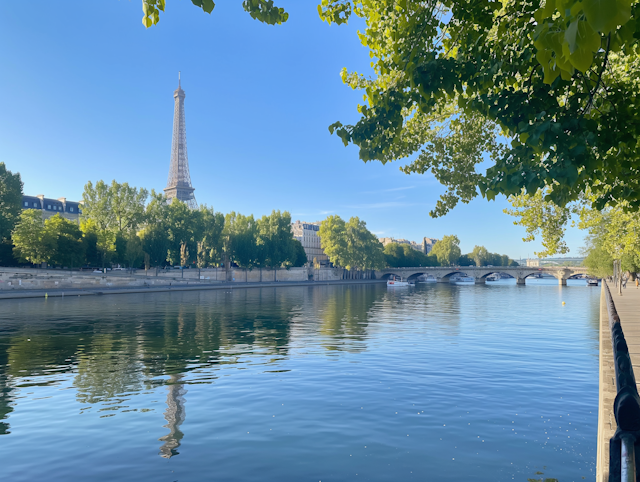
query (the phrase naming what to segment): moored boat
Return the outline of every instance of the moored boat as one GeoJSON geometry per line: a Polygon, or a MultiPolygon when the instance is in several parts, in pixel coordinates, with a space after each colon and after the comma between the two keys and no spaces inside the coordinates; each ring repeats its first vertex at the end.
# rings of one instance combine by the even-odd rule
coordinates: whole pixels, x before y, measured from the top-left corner
{"type": "Polygon", "coordinates": [[[387,286],[390,287],[396,287],[413,286],[415,285],[415,281],[411,281],[405,280],[401,277],[400,277],[393,275],[387,280],[387,286]]]}
{"type": "Polygon", "coordinates": [[[595,278],[588,278],[587,281],[587,286],[596,286],[596,288],[599,284],[599,280],[595,278]]]}

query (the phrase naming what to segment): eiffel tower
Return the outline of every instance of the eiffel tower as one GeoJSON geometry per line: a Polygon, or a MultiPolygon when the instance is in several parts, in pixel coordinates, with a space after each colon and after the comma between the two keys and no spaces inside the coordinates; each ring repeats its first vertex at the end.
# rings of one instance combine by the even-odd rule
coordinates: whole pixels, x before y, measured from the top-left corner
{"type": "Polygon", "coordinates": [[[197,209],[198,206],[194,194],[195,189],[192,187],[189,170],[187,151],[185,116],[184,106],[185,92],[181,89],[179,72],[179,86],[174,92],[175,105],[174,112],[172,144],[170,167],[167,186],[164,190],[166,197],[170,201],[174,198],[184,202],[192,209],[197,209]]]}

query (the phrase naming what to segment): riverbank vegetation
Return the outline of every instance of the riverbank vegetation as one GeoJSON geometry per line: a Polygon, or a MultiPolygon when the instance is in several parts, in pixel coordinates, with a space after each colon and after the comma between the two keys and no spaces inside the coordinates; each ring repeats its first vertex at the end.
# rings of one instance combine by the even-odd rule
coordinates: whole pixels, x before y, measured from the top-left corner
{"type": "Polygon", "coordinates": [[[284,268],[302,266],[308,261],[301,243],[291,236],[291,218],[289,213],[276,210],[257,219],[234,212],[224,215],[202,204],[198,210],[190,210],[186,204],[177,200],[168,203],[164,195],[112,181],[110,185],[100,181],[94,185],[90,181],[85,187],[79,225],[57,214],[43,221],[41,210],[23,210],[13,218],[13,226],[10,230],[13,253],[17,261],[38,264],[44,263],[67,267],[89,266],[100,267],[115,265],[131,267],[166,265],[204,267],[234,264],[244,268],[284,268]]]}
{"type": "MultiPolygon", "coordinates": [[[[178,199],[168,203],[164,195],[123,183],[87,182],[83,194],[80,223],[68,220],[59,214],[45,219],[41,210],[21,209],[22,187],[19,174],[13,174],[0,162],[0,184],[9,186],[1,191],[6,201],[0,207],[0,224],[3,244],[9,248],[0,260],[0,265],[23,263],[38,265],[43,263],[70,268],[83,266],[104,267],[115,265],[134,268],[164,266],[199,267],[236,266],[244,268],[283,268],[303,266],[309,262],[302,244],[292,236],[290,213],[276,210],[259,218],[234,212],[224,215],[205,205],[193,210],[178,199]]],[[[476,247],[473,253],[461,255],[457,236],[446,236],[435,244],[432,252],[428,255],[409,246],[392,243],[384,246],[359,218],[353,217],[346,221],[335,214],[321,222],[319,233],[321,246],[333,265],[350,270],[371,270],[393,267],[472,265],[510,266],[515,263],[506,256],[491,254],[483,247],[476,247]]]]}

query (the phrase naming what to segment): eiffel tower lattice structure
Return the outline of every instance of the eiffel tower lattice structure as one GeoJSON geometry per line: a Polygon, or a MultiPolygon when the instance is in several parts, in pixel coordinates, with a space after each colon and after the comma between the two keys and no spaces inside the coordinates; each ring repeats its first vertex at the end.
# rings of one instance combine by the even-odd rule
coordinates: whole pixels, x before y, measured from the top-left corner
{"type": "Polygon", "coordinates": [[[169,201],[175,198],[186,203],[192,209],[197,209],[198,206],[194,194],[195,189],[192,187],[189,169],[187,150],[185,116],[184,104],[185,92],[181,89],[179,73],[179,86],[174,92],[174,97],[175,101],[174,112],[172,144],[170,167],[167,186],[164,190],[166,196],[169,201]]]}

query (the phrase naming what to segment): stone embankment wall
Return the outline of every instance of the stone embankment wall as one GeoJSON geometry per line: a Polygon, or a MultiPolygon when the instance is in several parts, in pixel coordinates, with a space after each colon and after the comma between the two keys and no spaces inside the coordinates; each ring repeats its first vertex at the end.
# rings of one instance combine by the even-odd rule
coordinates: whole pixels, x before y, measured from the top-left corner
{"type": "Polygon", "coordinates": [[[231,269],[227,271],[223,268],[175,270],[160,270],[110,271],[100,273],[51,269],[7,268],[0,268],[0,291],[15,290],[23,290],[88,289],[104,287],[117,288],[155,286],[185,286],[203,284],[230,283],[259,283],[317,281],[335,281],[343,279],[351,279],[353,275],[341,269],[333,268],[314,269],[310,268],[297,268],[272,270],[262,269],[245,270],[241,269],[231,269]]]}

